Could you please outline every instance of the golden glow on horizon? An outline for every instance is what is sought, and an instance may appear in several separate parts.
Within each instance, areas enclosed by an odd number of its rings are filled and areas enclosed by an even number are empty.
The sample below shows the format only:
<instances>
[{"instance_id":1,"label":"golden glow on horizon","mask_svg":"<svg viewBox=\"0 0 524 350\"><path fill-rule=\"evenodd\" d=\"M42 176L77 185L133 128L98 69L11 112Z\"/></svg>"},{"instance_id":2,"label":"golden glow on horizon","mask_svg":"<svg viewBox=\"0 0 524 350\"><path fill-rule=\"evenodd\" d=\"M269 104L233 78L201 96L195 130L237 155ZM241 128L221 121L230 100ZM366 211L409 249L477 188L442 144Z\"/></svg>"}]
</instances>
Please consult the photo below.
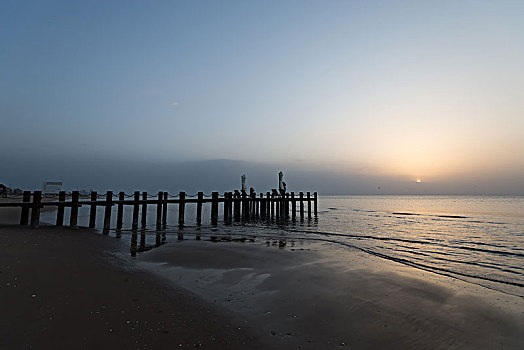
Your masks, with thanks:
<instances>
[{"instance_id":1,"label":"golden glow on horizon","mask_svg":"<svg viewBox=\"0 0 524 350\"><path fill-rule=\"evenodd\" d=\"M421 179L417 179L416 181L417 183L421 183L423 181Z\"/></svg>"}]
</instances>

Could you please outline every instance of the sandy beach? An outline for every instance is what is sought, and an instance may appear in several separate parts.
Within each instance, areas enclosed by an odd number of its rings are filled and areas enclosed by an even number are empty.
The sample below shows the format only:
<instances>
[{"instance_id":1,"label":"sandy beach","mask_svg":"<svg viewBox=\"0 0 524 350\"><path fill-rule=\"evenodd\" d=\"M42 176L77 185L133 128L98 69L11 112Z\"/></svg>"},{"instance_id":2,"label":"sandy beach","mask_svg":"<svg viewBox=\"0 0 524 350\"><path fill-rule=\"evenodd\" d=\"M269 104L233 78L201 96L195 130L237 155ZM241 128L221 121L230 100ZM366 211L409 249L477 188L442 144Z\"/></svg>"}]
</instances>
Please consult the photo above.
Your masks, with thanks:
<instances>
[{"instance_id":1,"label":"sandy beach","mask_svg":"<svg viewBox=\"0 0 524 350\"><path fill-rule=\"evenodd\" d=\"M58 348L126 348L147 349L180 348L231 349L337 349L343 347L359 349L520 349L524 347L524 306L521 298L377 258L358 251L325 243L257 239L253 242L211 241L204 232L201 242L189 236L179 242L175 235L168 235L166 244L131 258L125 236L120 240L83 228L75 230L45 226L36 229L4 224L0 228L0 310L0 347L7 349ZM3 222L14 215L3 211Z\"/></svg>"}]
</instances>

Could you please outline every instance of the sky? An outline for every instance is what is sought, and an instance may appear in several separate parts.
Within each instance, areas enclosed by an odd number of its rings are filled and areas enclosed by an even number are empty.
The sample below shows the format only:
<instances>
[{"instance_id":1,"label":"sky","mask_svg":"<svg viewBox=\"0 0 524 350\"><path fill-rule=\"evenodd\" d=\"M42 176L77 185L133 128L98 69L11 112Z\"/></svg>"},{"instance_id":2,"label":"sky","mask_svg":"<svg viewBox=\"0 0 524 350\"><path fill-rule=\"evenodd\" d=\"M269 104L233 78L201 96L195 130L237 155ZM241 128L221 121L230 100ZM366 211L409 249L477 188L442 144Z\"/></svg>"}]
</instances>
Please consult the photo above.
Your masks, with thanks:
<instances>
[{"instance_id":1,"label":"sky","mask_svg":"<svg viewBox=\"0 0 524 350\"><path fill-rule=\"evenodd\" d=\"M71 187L97 188L118 187L122 178L118 168L127 169L126 176L137 177L128 186L194 188L194 177L183 173L198 172L203 187L221 189L239 182L240 173L251 171L247 179L268 175L254 184L266 187L281 169L297 189L309 186L329 194L430 193L524 194L524 1L56 1L5 1L0 2L0 129L0 182L26 188L40 186L43 181L63 180ZM166 178L150 176L155 171L167 171ZM217 178L234 177L225 182Z\"/></svg>"}]
</instances>

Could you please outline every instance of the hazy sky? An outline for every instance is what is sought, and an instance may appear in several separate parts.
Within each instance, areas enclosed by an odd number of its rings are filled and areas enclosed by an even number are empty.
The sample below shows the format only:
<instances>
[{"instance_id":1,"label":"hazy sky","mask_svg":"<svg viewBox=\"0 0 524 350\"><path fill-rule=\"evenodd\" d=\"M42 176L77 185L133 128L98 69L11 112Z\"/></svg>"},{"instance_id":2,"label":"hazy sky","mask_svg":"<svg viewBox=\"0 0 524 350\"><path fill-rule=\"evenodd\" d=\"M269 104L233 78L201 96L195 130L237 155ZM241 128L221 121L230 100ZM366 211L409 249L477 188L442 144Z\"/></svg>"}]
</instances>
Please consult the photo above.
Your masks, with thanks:
<instances>
[{"instance_id":1,"label":"hazy sky","mask_svg":"<svg viewBox=\"0 0 524 350\"><path fill-rule=\"evenodd\" d=\"M305 169L343 176L375 179L367 184L370 188L389 179L414 183L417 178L445 191L487 193L524 193L524 1L128 1L3 1L0 6L0 155L6 159L90 159L85 164L95 164L98 160L117 159L138 164L144 161L160 163L220 159L242 160L260 164L277 164L276 168ZM0 165L0 182L17 183L30 174L36 183L45 180L38 169L4 163ZM362 184L344 184L331 192L350 193L362 191ZM60 166L55 164L56 176L60 177Z\"/></svg>"}]
</instances>

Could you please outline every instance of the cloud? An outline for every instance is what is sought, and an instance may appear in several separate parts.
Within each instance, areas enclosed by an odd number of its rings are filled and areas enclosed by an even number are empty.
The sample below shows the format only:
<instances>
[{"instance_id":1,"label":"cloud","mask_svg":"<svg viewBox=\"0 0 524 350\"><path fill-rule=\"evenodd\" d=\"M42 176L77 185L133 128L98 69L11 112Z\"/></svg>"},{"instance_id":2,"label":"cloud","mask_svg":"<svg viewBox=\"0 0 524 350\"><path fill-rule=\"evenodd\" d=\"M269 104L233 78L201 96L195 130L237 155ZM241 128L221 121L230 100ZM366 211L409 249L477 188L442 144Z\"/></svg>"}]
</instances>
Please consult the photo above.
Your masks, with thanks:
<instances>
[{"instance_id":1,"label":"cloud","mask_svg":"<svg viewBox=\"0 0 524 350\"><path fill-rule=\"evenodd\" d=\"M171 105L172 106L177 106L178 104L178 102L174 101L176 102L172 102Z\"/></svg>"}]
</instances>

